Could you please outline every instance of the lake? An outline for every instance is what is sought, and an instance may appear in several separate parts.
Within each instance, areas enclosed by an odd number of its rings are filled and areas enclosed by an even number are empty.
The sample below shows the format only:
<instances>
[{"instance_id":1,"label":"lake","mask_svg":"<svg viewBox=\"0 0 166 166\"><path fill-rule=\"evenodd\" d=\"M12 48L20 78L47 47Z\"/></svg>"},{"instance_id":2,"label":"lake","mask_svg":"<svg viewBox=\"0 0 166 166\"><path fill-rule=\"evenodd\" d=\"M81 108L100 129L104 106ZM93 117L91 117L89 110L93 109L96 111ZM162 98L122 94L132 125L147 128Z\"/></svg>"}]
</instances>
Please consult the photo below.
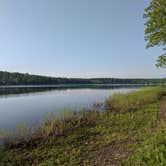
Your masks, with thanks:
<instances>
[{"instance_id":1,"label":"lake","mask_svg":"<svg viewBox=\"0 0 166 166\"><path fill-rule=\"evenodd\" d=\"M75 87L74 86L68 87L61 87L37 86L33 87L33 86L28 87L22 86L17 87L17 86L0 87L0 132L3 129L10 129L16 126L16 124L20 124L26 122L32 125L39 123L43 116L51 112L59 112L63 111L67 109L78 110L85 108L90 108L93 104L98 103L103 103L105 99L115 93L120 93L118 92L124 93L138 89L140 86L116 86L101 85L97 86L93 86Z\"/></svg>"}]
</instances>

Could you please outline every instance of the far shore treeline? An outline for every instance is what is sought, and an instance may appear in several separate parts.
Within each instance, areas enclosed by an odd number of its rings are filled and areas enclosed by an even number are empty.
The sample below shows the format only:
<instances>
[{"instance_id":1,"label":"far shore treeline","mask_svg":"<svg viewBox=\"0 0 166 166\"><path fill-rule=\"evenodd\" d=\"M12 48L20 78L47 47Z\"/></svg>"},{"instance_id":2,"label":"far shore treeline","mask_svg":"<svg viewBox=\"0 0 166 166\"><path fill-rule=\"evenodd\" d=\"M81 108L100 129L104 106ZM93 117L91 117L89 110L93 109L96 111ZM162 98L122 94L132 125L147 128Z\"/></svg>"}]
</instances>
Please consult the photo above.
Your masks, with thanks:
<instances>
[{"instance_id":1,"label":"far shore treeline","mask_svg":"<svg viewBox=\"0 0 166 166\"><path fill-rule=\"evenodd\" d=\"M4 71L0 71L0 85L50 85L69 84L158 84L165 83L166 81L166 79L128 79L110 78L88 78L90 79L82 78L68 78L52 77L36 75L31 75L27 73L24 74L15 72L15 73L8 72Z\"/></svg>"}]
</instances>

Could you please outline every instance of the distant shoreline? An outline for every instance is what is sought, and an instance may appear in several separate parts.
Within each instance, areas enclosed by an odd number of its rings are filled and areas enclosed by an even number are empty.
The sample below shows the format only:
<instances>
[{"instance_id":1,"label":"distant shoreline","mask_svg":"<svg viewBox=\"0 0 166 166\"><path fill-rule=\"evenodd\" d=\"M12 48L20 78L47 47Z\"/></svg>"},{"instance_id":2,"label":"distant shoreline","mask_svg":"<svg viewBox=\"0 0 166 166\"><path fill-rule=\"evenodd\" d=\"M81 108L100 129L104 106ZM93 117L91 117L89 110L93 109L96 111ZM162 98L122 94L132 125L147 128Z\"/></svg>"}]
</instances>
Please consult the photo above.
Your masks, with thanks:
<instances>
[{"instance_id":1,"label":"distant shoreline","mask_svg":"<svg viewBox=\"0 0 166 166\"><path fill-rule=\"evenodd\" d=\"M60 84L58 85L0 85L0 89L5 88L9 89L10 88L65 88L80 87L126 87L124 86L129 87L135 86L133 87L140 86L155 86L159 84Z\"/></svg>"},{"instance_id":2,"label":"distant shoreline","mask_svg":"<svg viewBox=\"0 0 166 166\"><path fill-rule=\"evenodd\" d=\"M88 78L90 79L82 78L65 78L55 77L51 77L36 75L31 75L27 73L26 74L18 73L12 73L8 72L0 71L0 86L3 87L16 87L14 86L21 87L46 87L67 87L86 86L97 86L102 85L115 86L124 85L122 86L139 85L149 85L164 84L166 81L166 79L139 79L141 78L134 79L130 79L110 78Z\"/></svg>"}]
</instances>

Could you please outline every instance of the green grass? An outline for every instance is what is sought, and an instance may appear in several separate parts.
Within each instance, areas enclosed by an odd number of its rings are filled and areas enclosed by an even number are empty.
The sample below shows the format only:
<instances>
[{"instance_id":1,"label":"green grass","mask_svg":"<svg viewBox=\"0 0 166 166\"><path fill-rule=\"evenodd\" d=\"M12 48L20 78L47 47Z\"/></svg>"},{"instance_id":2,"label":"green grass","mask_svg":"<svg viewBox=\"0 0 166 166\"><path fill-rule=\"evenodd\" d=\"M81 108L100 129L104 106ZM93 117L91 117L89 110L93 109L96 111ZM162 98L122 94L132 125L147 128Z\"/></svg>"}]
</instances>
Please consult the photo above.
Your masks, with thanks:
<instances>
[{"instance_id":1,"label":"green grass","mask_svg":"<svg viewBox=\"0 0 166 166\"><path fill-rule=\"evenodd\" d=\"M146 104L155 102L160 99L165 91L162 87L158 87L156 88L143 88L142 90L134 92L132 92L125 94L115 94L106 100L105 104L105 108L110 111L123 112L136 110L141 108Z\"/></svg>"},{"instance_id":2,"label":"green grass","mask_svg":"<svg viewBox=\"0 0 166 166\"><path fill-rule=\"evenodd\" d=\"M148 166L165 166L166 164L166 98L164 98L160 103L160 109L157 115L157 125L153 128L152 132L148 133L145 135L144 135L143 139L140 143L139 148L138 146L137 153L129 160L128 161L129 165Z\"/></svg>"},{"instance_id":3,"label":"green grass","mask_svg":"<svg viewBox=\"0 0 166 166\"><path fill-rule=\"evenodd\" d=\"M51 115L46 117L42 124L37 128L33 129L32 135L26 138L24 134L13 141L9 139L12 135L9 134L4 148L0 152L0 161L1 165L41 165L39 166L56 165L72 166L79 165L118 165L122 164L127 165L165 165L166 159L165 153L166 139L166 122L163 115L166 107L160 107L164 105L160 101L164 91L164 88L149 88L127 94L121 94L115 95L109 98L106 103L110 102L112 105L117 102L118 107L112 106L110 112L108 107L106 111L100 112L93 110L90 112L86 111L74 112L68 112L62 119L58 119ZM124 104L124 110L121 110L123 106L122 101ZM134 107L135 103L141 103ZM117 108L121 109L118 112Z\"/></svg>"},{"instance_id":4,"label":"green grass","mask_svg":"<svg viewBox=\"0 0 166 166\"><path fill-rule=\"evenodd\" d=\"M137 152L133 158L128 161L129 164L130 162L130 165L147 166L165 166L166 164L166 130L166 126L164 126L163 131L161 130L156 131L156 133L152 133L145 135L142 142L141 143L140 148L139 146Z\"/></svg>"}]
</instances>

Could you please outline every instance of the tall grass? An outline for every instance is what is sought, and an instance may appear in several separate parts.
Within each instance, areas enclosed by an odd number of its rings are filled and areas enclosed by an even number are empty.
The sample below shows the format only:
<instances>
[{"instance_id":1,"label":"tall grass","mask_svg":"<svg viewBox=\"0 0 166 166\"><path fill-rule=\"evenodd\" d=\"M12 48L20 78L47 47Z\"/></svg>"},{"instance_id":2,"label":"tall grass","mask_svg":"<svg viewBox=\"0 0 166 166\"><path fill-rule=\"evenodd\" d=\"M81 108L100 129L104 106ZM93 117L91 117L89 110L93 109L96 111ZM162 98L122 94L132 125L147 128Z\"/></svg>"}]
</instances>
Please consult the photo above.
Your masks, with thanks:
<instances>
[{"instance_id":1,"label":"tall grass","mask_svg":"<svg viewBox=\"0 0 166 166\"><path fill-rule=\"evenodd\" d=\"M144 88L143 89L138 91L132 92L125 94L115 94L108 98L105 102L105 109L108 111L124 112L137 110L141 108L146 104L149 104L158 101L161 97L163 95L164 91L162 87Z\"/></svg>"},{"instance_id":2,"label":"tall grass","mask_svg":"<svg viewBox=\"0 0 166 166\"><path fill-rule=\"evenodd\" d=\"M3 130L0 134L0 139L1 139L4 146L9 146L7 145L11 143L18 144L21 142L24 142L28 140L29 139L30 139L32 131L32 130L27 123L22 123L24 124L20 124L16 125L15 129L11 130L13 129L9 130Z\"/></svg>"},{"instance_id":3,"label":"tall grass","mask_svg":"<svg viewBox=\"0 0 166 166\"><path fill-rule=\"evenodd\" d=\"M26 147L31 145L33 146L44 141L50 141L52 137L56 138L60 136L65 136L74 130L79 128L83 128L85 126L92 126L98 123L99 119L102 117L99 115L103 113L95 110L70 111L70 110L64 112L61 116L62 117L57 117L57 115L53 113L51 113L43 117L41 124L34 128L29 128L27 125L19 126L14 130L7 131L3 131L0 135L1 139L3 139L3 144L5 148L12 148L22 146Z\"/></svg>"}]
</instances>

